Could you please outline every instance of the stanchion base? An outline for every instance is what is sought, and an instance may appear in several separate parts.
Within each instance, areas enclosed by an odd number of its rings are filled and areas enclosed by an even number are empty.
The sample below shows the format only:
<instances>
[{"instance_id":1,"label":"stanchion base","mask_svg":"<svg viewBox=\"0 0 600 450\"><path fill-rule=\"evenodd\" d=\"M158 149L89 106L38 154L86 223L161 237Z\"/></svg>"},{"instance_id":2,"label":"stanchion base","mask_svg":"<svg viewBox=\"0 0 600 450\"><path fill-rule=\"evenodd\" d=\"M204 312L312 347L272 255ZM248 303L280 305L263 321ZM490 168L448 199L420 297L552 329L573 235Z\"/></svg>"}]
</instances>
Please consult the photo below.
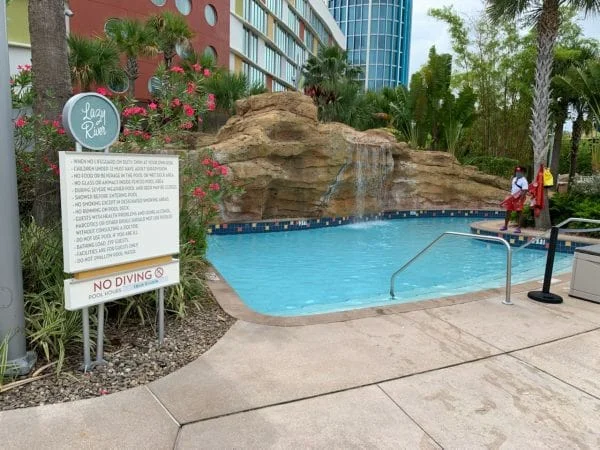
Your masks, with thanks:
<instances>
[{"instance_id":1,"label":"stanchion base","mask_svg":"<svg viewBox=\"0 0 600 450\"><path fill-rule=\"evenodd\" d=\"M559 304L563 302L563 298L561 296L551 293L546 293L542 291L532 291L528 293L528 297L533 300L544 303L553 304Z\"/></svg>"}]
</instances>

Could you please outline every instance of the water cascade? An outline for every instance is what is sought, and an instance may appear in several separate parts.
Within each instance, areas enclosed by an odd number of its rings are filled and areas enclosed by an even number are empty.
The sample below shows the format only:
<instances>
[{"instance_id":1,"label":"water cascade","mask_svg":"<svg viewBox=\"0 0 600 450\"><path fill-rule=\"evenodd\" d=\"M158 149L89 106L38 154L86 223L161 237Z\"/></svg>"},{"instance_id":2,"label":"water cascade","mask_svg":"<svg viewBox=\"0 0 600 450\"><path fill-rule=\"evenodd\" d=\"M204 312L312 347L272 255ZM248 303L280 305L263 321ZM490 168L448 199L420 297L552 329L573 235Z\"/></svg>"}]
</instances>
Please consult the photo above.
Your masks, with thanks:
<instances>
[{"instance_id":1,"label":"water cascade","mask_svg":"<svg viewBox=\"0 0 600 450\"><path fill-rule=\"evenodd\" d=\"M386 182L388 177L393 169L393 158L391 152L390 146L386 145L377 146L355 143L354 156L355 174L354 178L355 188L355 216L360 217L364 216L367 207L370 212L380 211L384 208L386 200Z\"/></svg>"}]
</instances>

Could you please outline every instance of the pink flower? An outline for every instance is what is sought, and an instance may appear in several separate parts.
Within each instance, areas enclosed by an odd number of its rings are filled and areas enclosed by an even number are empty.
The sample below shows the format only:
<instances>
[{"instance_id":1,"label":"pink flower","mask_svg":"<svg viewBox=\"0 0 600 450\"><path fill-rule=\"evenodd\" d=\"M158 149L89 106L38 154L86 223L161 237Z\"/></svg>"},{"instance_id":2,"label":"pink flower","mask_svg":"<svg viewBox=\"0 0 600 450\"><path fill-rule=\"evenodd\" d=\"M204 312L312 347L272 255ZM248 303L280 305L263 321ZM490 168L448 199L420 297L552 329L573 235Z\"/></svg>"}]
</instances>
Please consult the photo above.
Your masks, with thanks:
<instances>
[{"instance_id":1,"label":"pink flower","mask_svg":"<svg viewBox=\"0 0 600 450\"><path fill-rule=\"evenodd\" d=\"M158 106L156 103L152 102L148 105L148 108L151 110L156 110Z\"/></svg>"},{"instance_id":2,"label":"pink flower","mask_svg":"<svg viewBox=\"0 0 600 450\"><path fill-rule=\"evenodd\" d=\"M103 87L100 87L96 89L96 92L101 95L106 96L108 95L108 91L107 89Z\"/></svg>"},{"instance_id":3,"label":"pink flower","mask_svg":"<svg viewBox=\"0 0 600 450\"><path fill-rule=\"evenodd\" d=\"M127 137L127 135L128 137L131 133L130 129L126 128L123 131L123 135Z\"/></svg>"},{"instance_id":4,"label":"pink flower","mask_svg":"<svg viewBox=\"0 0 600 450\"><path fill-rule=\"evenodd\" d=\"M180 99L176 98L171 102L171 104L173 107L177 107L181 105L181 103Z\"/></svg>"},{"instance_id":5,"label":"pink flower","mask_svg":"<svg viewBox=\"0 0 600 450\"><path fill-rule=\"evenodd\" d=\"M27 125L27 121L25 118L21 117L20 117L15 121L15 125L17 128L21 128Z\"/></svg>"},{"instance_id":6,"label":"pink flower","mask_svg":"<svg viewBox=\"0 0 600 450\"><path fill-rule=\"evenodd\" d=\"M210 111L214 111L216 108L216 104L215 102L207 101L207 109Z\"/></svg>"},{"instance_id":7,"label":"pink flower","mask_svg":"<svg viewBox=\"0 0 600 450\"><path fill-rule=\"evenodd\" d=\"M181 124L180 128L185 129L191 129L193 127L193 123L190 121L188 121Z\"/></svg>"},{"instance_id":8,"label":"pink flower","mask_svg":"<svg viewBox=\"0 0 600 450\"><path fill-rule=\"evenodd\" d=\"M196 63L191 66L194 71L196 72L200 72L202 69L202 67L197 63Z\"/></svg>"},{"instance_id":9,"label":"pink flower","mask_svg":"<svg viewBox=\"0 0 600 450\"><path fill-rule=\"evenodd\" d=\"M197 242L193 239L190 239L188 242L189 244L193 245Z\"/></svg>"},{"instance_id":10,"label":"pink flower","mask_svg":"<svg viewBox=\"0 0 600 450\"><path fill-rule=\"evenodd\" d=\"M209 186L209 190L215 191L219 191L220 189L220 185L217 183L211 183Z\"/></svg>"},{"instance_id":11,"label":"pink flower","mask_svg":"<svg viewBox=\"0 0 600 450\"><path fill-rule=\"evenodd\" d=\"M23 170L25 173L29 173L31 170L31 168L27 165L26 164L23 166Z\"/></svg>"},{"instance_id":12,"label":"pink flower","mask_svg":"<svg viewBox=\"0 0 600 450\"><path fill-rule=\"evenodd\" d=\"M211 165L212 161L208 158L205 158L202 162L202 164L206 166Z\"/></svg>"},{"instance_id":13,"label":"pink flower","mask_svg":"<svg viewBox=\"0 0 600 450\"><path fill-rule=\"evenodd\" d=\"M138 130L135 130L133 134L135 135L133 136L141 136L143 134L142 131Z\"/></svg>"},{"instance_id":14,"label":"pink flower","mask_svg":"<svg viewBox=\"0 0 600 450\"><path fill-rule=\"evenodd\" d=\"M147 115L147 111L145 108L138 106L134 106L132 107L126 108L124 109L122 114L124 117L128 117L136 115L140 115L145 116Z\"/></svg>"},{"instance_id":15,"label":"pink flower","mask_svg":"<svg viewBox=\"0 0 600 450\"><path fill-rule=\"evenodd\" d=\"M187 85L187 87L186 92L189 94L193 94L196 90L196 86L193 82L189 82Z\"/></svg>"},{"instance_id":16,"label":"pink flower","mask_svg":"<svg viewBox=\"0 0 600 450\"><path fill-rule=\"evenodd\" d=\"M213 172L211 170L207 170L206 173L207 176L211 177L213 176Z\"/></svg>"},{"instance_id":17,"label":"pink flower","mask_svg":"<svg viewBox=\"0 0 600 450\"><path fill-rule=\"evenodd\" d=\"M178 73L184 73L184 69L182 67L178 66L173 66L170 70L171 72Z\"/></svg>"},{"instance_id":18,"label":"pink flower","mask_svg":"<svg viewBox=\"0 0 600 450\"><path fill-rule=\"evenodd\" d=\"M210 102L216 102L216 98L215 94L211 93L210 92L207 96L207 100Z\"/></svg>"},{"instance_id":19,"label":"pink flower","mask_svg":"<svg viewBox=\"0 0 600 450\"><path fill-rule=\"evenodd\" d=\"M143 133L143 136L142 136L144 140L150 140L152 136L151 135L150 133Z\"/></svg>"},{"instance_id":20,"label":"pink flower","mask_svg":"<svg viewBox=\"0 0 600 450\"><path fill-rule=\"evenodd\" d=\"M190 105L186 104L185 103L183 107L185 114L189 117L193 117L195 113L195 111Z\"/></svg>"},{"instance_id":21,"label":"pink flower","mask_svg":"<svg viewBox=\"0 0 600 450\"><path fill-rule=\"evenodd\" d=\"M57 133L60 135L64 135L66 133L64 129L62 127L57 129Z\"/></svg>"},{"instance_id":22,"label":"pink flower","mask_svg":"<svg viewBox=\"0 0 600 450\"><path fill-rule=\"evenodd\" d=\"M227 166L222 166L220 167L221 175L226 176L228 174L229 170Z\"/></svg>"},{"instance_id":23,"label":"pink flower","mask_svg":"<svg viewBox=\"0 0 600 450\"><path fill-rule=\"evenodd\" d=\"M26 64L24 65L19 65L17 66L17 70L25 72L29 72L31 70L32 66L30 64Z\"/></svg>"},{"instance_id":24,"label":"pink flower","mask_svg":"<svg viewBox=\"0 0 600 450\"><path fill-rule=\"evenodd\" d=\"M213 168L217 168L221 166L220 165L218 161L212 161L212 166Z\"/></svg>"},{"instance_id":25,"label":"pink flower","mask_svg":"<svg viewBox=\"0 0 600 450\"><path fill-rule=\"evenodd\" d=\"M60 128L61 124L60 123L58 120L54 120L52 123L52 126L55 128Z\"/></svg>"},{"instance_id":26,"label":"pink flower","mask_svg":"<svg viewBox=\"0 0 600 450\"><path fill-rule=\"evenodd\" d=\"M211 71L207 68L203 70L203 73L204 77L210 77L211 75Z\"/></svg>"},{"instance_id":27,"label":"pink flower","mask_svg":"<svg viewBox=\"0 0 600 450\"><path fill-rule=\"evenodd\" d=\"M168 136L165 136L164 139L165 143L171 143L172 139Z\"/></svg>"},{"instance_id":28,"label":"pink flower","mask_svg":"<svg viewBox=\"0 0 600 450\"><path fill-rule=\"evenodd\" d=\"M193 191L192 195L197 198L202 199L206 196L206 192L200 187L196 187Z\"/></svg>"}]
</instances>

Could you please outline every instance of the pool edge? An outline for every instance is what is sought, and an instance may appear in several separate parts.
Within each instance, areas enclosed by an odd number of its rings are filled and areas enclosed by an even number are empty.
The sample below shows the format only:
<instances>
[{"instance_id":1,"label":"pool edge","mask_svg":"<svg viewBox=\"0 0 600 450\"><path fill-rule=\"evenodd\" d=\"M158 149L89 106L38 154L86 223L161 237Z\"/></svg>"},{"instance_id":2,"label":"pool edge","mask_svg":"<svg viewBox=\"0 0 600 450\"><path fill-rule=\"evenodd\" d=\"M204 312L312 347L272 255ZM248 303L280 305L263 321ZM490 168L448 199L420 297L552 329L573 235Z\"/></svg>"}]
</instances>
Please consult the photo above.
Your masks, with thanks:
<instances>
[{"instance_id":1,"label":"pool edge","mask_svg":"<svg viewBox=\"0 0 600 450\"><path fill-rule=\"evenodd\" d=\"M272 326L287 327L313 325L348 321L385 315L391 315L438 308L484 300L498 295L500 301L504 294L504 288L494 288L451 296L391 305L360 308L337 312L296 316L276 316L263 314L250 309L243 301L222 275L214 266L210 265L207 273L213 272L215 276L207 278L207 285L216 300L225 312L236 319L252 323ZM540 282L536 280L513 285L511 291L511 297L515 294L540 289ZM571 277L571 272L552 277L563 282L569 281Z\"/></svg>"}]
</instances>

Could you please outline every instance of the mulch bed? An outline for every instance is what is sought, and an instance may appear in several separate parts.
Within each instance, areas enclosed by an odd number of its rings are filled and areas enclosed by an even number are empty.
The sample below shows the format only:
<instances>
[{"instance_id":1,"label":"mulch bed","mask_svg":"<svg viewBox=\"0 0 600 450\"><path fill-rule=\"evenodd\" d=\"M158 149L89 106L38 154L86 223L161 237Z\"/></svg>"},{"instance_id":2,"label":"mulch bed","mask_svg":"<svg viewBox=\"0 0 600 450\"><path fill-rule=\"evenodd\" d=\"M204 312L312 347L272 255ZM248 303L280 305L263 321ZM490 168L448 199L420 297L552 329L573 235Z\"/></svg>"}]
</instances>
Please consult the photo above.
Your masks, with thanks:
<instances>
[{"instance_id":1,"label":"mulch bed","mask_svg":"<svg viewBox=\"0 0 600 450\"><path fill-rule=\"evenodd\" d=\"M165 342L162 347L158 347L156 327L152 323L141 327L138 321L124 324L118 329L108 323L106 327L105 355L106 365L97 367L85 374L79 370L82 363L82 351L73 354L69 354L61 373L56 376L55 367L48 367L40 373L45 377L0 394L0 411L90 398L109 394L149 383L170 373L193 361L215 344L236 321L226 314L213 299L208 299L203 302L201 309L191 308L185 318L179 319L173 316L167 316L165 322ZM47 362L40 359L34 371L44 366Z\"/></svg>"}]
</instances>

